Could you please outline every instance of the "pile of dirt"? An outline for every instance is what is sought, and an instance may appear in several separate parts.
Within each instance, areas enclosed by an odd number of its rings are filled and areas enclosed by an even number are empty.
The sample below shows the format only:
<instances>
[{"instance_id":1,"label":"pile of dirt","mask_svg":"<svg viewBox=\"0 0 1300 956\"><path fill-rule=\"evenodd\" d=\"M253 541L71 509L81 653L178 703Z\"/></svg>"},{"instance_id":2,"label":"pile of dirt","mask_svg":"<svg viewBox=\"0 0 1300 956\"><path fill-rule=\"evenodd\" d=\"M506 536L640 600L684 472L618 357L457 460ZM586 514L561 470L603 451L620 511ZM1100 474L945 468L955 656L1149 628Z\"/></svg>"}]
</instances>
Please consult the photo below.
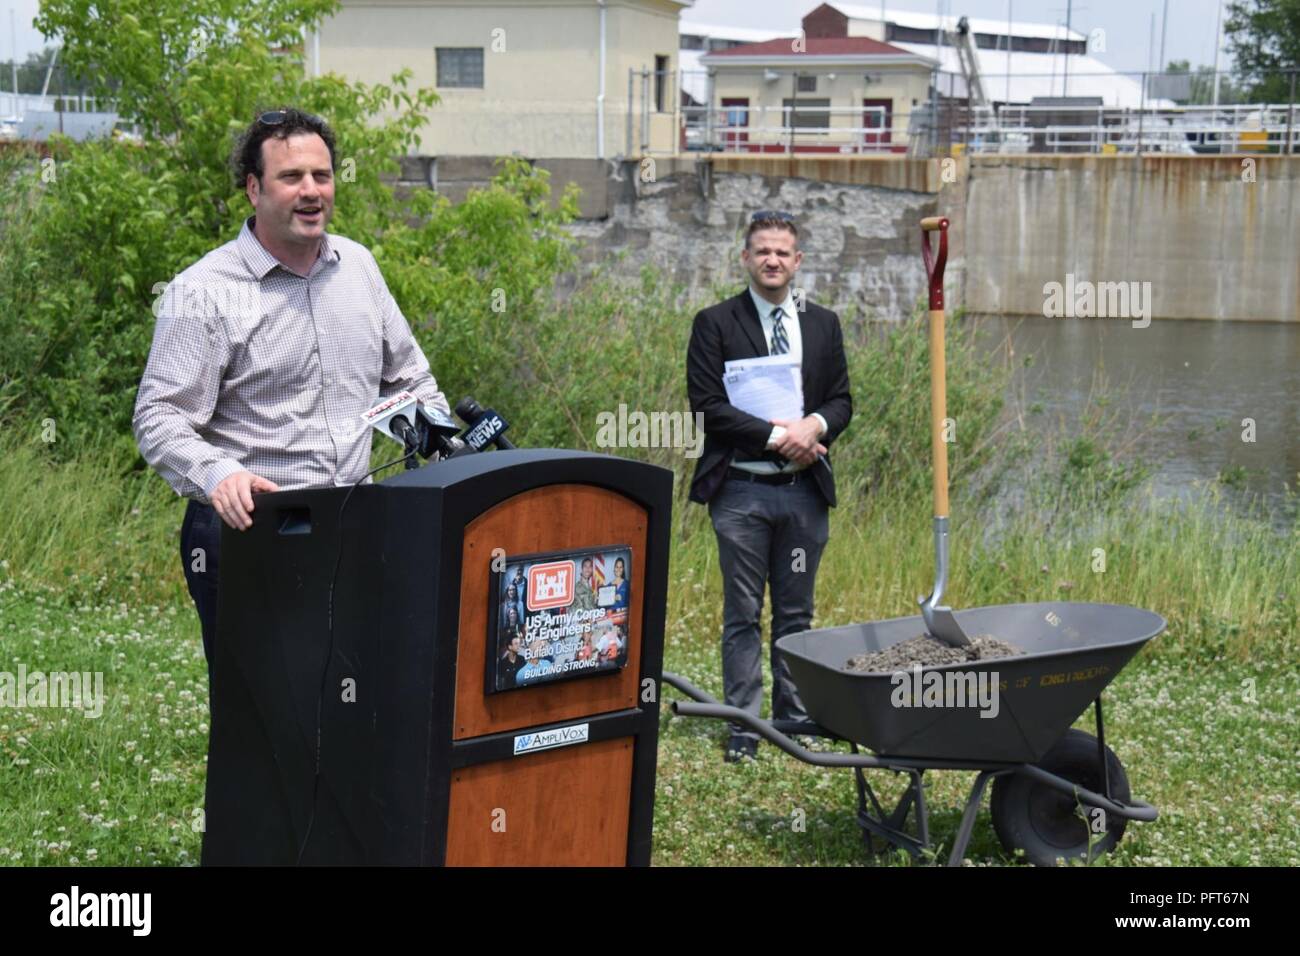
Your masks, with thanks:
<instances>
[{"instance_id":1,"label":"pile of dirt","mask_svg":"<svg viewBox=\"0 0 1300 956\"><path fill-rule=\"evenodd\" d=\"M971 645L967 647L955 647L927 633L923 633L876 652L857 655L846 661L845 670L864 673L889 673L908 670L917 665L925 667L1023 655L1023 650L1011 644L986 634L971 637Z\"/></svg>"}]
</instances>

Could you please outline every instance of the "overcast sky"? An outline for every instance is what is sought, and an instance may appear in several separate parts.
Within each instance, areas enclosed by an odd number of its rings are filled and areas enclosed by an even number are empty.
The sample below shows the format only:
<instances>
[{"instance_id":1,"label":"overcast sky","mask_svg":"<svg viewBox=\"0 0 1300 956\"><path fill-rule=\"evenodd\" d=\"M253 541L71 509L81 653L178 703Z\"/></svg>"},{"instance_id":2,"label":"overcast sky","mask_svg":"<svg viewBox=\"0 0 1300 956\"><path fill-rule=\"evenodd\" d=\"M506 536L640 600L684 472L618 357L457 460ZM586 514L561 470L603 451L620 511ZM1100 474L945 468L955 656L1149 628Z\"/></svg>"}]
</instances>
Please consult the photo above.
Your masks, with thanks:
<instances>
[{"instance_id":1,"label":"overcast sky","mask_svg":"<svg viewBox=\"0 0 1300 956\"><path fill-rule=\"evenodd\" d=\"M1221 0L1074 0L1071 25L1085 35L1098 27L1105 30L1106 52L1097 56L1116 70L1147 69L1152 13L1157 17L1156 36L1157 51L1160 40L1160 16L1166 3L1170 11L1165 43L1165 60L1188 59L1195 65L1213 63L1217 8ZM682 14L684 19L716 24L759 27L796 32L802 15L819 5L819 0L698 0ZM947 13L1005 20L1010 5L1014 19L1050 23L1065 20L1067 0L885 0L885 8L935 13L942 6ZM30 25L38 10L38 0L0 0L0 58L10 59L15 39L10 30L10 10L15 10L17 52L20 63L29 52L40 49L44 40ZM858 0L857 5L878 9L880 0Z\"/></svg>"}]
</instances>

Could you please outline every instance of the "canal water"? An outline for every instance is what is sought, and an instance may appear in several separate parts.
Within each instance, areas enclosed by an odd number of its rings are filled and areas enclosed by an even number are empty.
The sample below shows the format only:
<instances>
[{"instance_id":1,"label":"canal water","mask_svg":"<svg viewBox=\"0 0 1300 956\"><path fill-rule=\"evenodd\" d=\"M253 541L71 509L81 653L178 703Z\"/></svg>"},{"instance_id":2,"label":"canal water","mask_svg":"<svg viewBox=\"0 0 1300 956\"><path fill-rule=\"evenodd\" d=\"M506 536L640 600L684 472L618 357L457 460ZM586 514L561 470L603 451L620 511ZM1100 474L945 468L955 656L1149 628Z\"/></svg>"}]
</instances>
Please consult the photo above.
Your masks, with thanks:
<instances>
[{"instance_id":1,"label":"canal water","mask_svg":"<svg viewBox=\"0 0 1300 956\"><path fill-rule=\"evenodd\" d=\"M977 325L979 342L993 355L1001 345L1009 346L1013 373L1007 404L1024 408L1031 427L1073 426L1093 399L1105 395L1108 412L1127 422L1124 432L1132 455L1150 466L1156 493L1182 497L1200 483L1221 480L1237 501L1257 500L1274 512L1274 520L1285 523L1289 507L1285 488L1300 489L1300 327L1293 324L1238 322L1154 321L1146 328L1134 328L1128 320L985 316L967 316Z\"/></svg>"}]
</instances>

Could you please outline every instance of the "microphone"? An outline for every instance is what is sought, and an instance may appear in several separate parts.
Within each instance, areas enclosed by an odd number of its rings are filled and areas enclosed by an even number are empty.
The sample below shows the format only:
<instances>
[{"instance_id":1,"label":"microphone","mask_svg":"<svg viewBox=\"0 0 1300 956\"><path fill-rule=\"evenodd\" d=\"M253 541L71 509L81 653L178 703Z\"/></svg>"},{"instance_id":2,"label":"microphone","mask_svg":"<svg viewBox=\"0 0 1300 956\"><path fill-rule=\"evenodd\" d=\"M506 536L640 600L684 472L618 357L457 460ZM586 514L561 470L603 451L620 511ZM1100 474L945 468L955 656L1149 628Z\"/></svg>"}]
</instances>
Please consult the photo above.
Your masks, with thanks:
<instances>
[{"instance_id":1,"label":"microphone","mask_svg":"<svg viewBox=\"0 0 1300 956\"><path fill-rule=\"evenodd\" d=\"M408 391L402 391L396 395L384 400L361 415L363 422L393 440L402 444L408 455L418 449L419 439L416 429L418 399Z\"/></svg>"},{"instance_id":2,"label":"microphone","mask_svg":"<svg viewBox=\"0 0 1300 956\"><path fill-rule=\"evenodd\" d=\"M510 426L501 415L493 410L483 408L474 398L466 396L455 407L455 412L468 426L462 437L466 445L479 452L483 451L490 443L499 449L506 450L517 448L514 444L504 437L504 433Z\"/></svg>"},{"instance_id":3,"label":"microphone","mask_svg":"<svg viewBox=\"0 0 1300 956\"><path fill-rule=\"evenodd\" d=\"M419 454L427 460L437 453L444 459L464 452L466 445L457 435L460 429L451 417L437 408L430 408L417 403L417 431L420 437Z\"/></svg>"},{"instance_id":4,"label":"microphone","mask_svg":"<svg viewBox=\"0 0 1300 956\"><path fill-rule=\"evenodd\" d=\"M407 468L416 467L412 456L417 453L428 459L437 451L448 457L464 447L454 436L458 430L453 420L440 410L423 407L412 393L405 390L384 400L361 415L363 422L388 437L402 444L407 456Z\"/></svg>"}]
</instances>

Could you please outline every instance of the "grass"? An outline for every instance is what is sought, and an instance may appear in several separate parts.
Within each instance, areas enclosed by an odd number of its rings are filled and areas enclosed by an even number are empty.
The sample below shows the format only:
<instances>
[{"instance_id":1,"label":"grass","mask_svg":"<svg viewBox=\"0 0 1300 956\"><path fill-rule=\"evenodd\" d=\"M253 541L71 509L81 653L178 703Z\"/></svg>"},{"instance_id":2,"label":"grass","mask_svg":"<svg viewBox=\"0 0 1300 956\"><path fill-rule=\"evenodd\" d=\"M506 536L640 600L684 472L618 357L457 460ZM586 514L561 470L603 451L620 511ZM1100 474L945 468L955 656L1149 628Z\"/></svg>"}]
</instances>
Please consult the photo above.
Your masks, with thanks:
<instances>
[{"instance_id":1,"label":"grass","mask_svg":"<svg viewBox=\"0 0 1300 956\"><path fill-rule=\"evenodd\" d=\"M1214 497L1175 508L1155 502L1094 516L1095 537L1043 534L1033 510L1007 517L991 545L957 525L955 605L1064 598L1139 604L1167 615L1171 627L1119 676L1109 692L1108 736L1127 768L1134 794L1162 809L1156 824L1132 825L1110 862L1121 864L1299 864L1294 749L1298 677L1294 598L1280 590L1296 581L1296 538L1214 511ZM7 557L0 564L0 670L102 671L107 699L99 719L52 708L0 709L0 766L6 771L5 799L0 806L0 864L186 865L198 859L207 729L206 676L197 623L172 552L180 501L144 493L113 508L90 502L64 527L83 529L74 548L52 534L40 569L59 583L45 582ZM669 717L665 707L659 759L654 861L662 865L796 864L857 865L867 861L853 818L854 790L849 771L811 768L764 746L757 764L733 766L721 762L722 723ZM818 626L908 614L932 575L926 505L870 500L854 510L837 510L818 586ZM665 666L719 695L720 574L704 508L678 508ZM941 844L955 831L971 774L930 773L933 834ZM1010 863L991 830L985 803L968 855L976 865ZM164 542L113 548L106 555L84 547L85 540L110 540L114 521L123 539L157 534ZM59 485L38 482L14 501L56 503ZM878 772L872 779L883 799L897 798L905 781ZM1091 571L1091 546L1097 541L1112 544L1105 572Z\"/></svg>"},{"instance_id":2,"label":"grass","mask_svg":"<svg viewBox=\"0 0 1300 956\"><path fill-rule=\"evenodd\" d=\"M103 672L105 697L102 716L92 719L75 710L50 708L0 709L0 765L5 771L5 799L0 805L0 863L44 865L182 865L197 861L200 835L190 826L202 804L207 743L207 681L196 615L178 602L163 606L127 602L67 605L62 591L48 586L19 590L10 578L0 583L0 669L14 673L21 662L31 671L78 670Z\"/></svg>"},{"instance_id":3,"label":"grass","mask_svg":"<svg viewBox=\"0 0 1300 956\"><path fill-rule=\"evenodd\" d=\"M107 702L98 720L56 709L0 710L0 765L5 771L5 799L0 805L0 865L191 865L199 855L207 727L206 678L196 618L190 606L115 603L68 605L56 588L18 588L11 577L0 582L0 668L103 670ZM1121 674L1108 692L1107 737L1125 764L1134 795L1158 806L1162 816L1153 824L1131 824L1110 865L1300 865L1293 745L1300 677L1292 661L1197 660L1175 653L1144 653ZM908 865L904 856L868 860L854 821L854 788L850 771L814 769L763 746L756 764L724 765L720 757L725 730L720 722L671 717L665 706L661 720L654 859L656 865ZM670 630L666 666L714 694L720 693L716 640L700 618L689 626L679 619ZM956 829L971 773L927 774L934 837L943 855ZM995 840L985 802L967 855L974 865L999 865L1014 862ZM871 779L884 799L897 799L904 780L879 771ZM689 582L693 604L709 594L708 582Z\"/></svg>"},{"instance_id":4,"label":"grass","mask_svg":"<svg viewBox=\"0 0 1300 956\"><path fill-rule=\"evenodd\" d=\"M1015 415L993 425L995 390L965 357L969 410L954 457L968 476L953 489L951 602L956 607L1053 600L1130 604L1158 611L1170 625L1111 685L1108 736L1128 770L1134 794L1162 809L1155 825L1132 825L1110 863L1299 864L1295 772L1300 517L1289 526L1225 499L1221 485L1208 485L1176 501L1154 499L1140 486L1140 470L1116 459L1104 436L1090 431L1057 437L1016 427ZM133 471L125 454L89 448L55 457L39 442L41 424L10 416L0 434L0 671L101 671L108 699L98 720L64 710L0 708L0 863L189 864L198 857L207 731L207 686L198 623L178 566L177 541L184 505L157 476ZM934 578L924 446L924 421L904 413L919 402L888 401L900 389L919 397L924 380L919 326L889 331L882 346L860 353L860 433L835 450L844 479L817 585L818 627L908 615ZM754 766L721 763L722 724L671 718L664 712L653 857L658 864L859 864L865 859L854 819L851 773L814 769L765 748ZM706 510L685 501L685 462L671 450L635 451L678 470L665 667L718 694L721 578ZM641 307L667 323L613 396L647 391L667 409L680 386L672 325L653 301ZM932 773L934 838L951 839L969 783L969 773ZM583 446L582 423L594 420L591 389L541 396L557 408L553 431L577 423L562 445ZM976 864L1005 863L984 810L969 851ZM896 797L904 782L878 773L873 780L885 797ZM590 380L566 367L555 372L561 382ZM379 443L373 464L392 454Z\"/></svg>"}]
</instances>

